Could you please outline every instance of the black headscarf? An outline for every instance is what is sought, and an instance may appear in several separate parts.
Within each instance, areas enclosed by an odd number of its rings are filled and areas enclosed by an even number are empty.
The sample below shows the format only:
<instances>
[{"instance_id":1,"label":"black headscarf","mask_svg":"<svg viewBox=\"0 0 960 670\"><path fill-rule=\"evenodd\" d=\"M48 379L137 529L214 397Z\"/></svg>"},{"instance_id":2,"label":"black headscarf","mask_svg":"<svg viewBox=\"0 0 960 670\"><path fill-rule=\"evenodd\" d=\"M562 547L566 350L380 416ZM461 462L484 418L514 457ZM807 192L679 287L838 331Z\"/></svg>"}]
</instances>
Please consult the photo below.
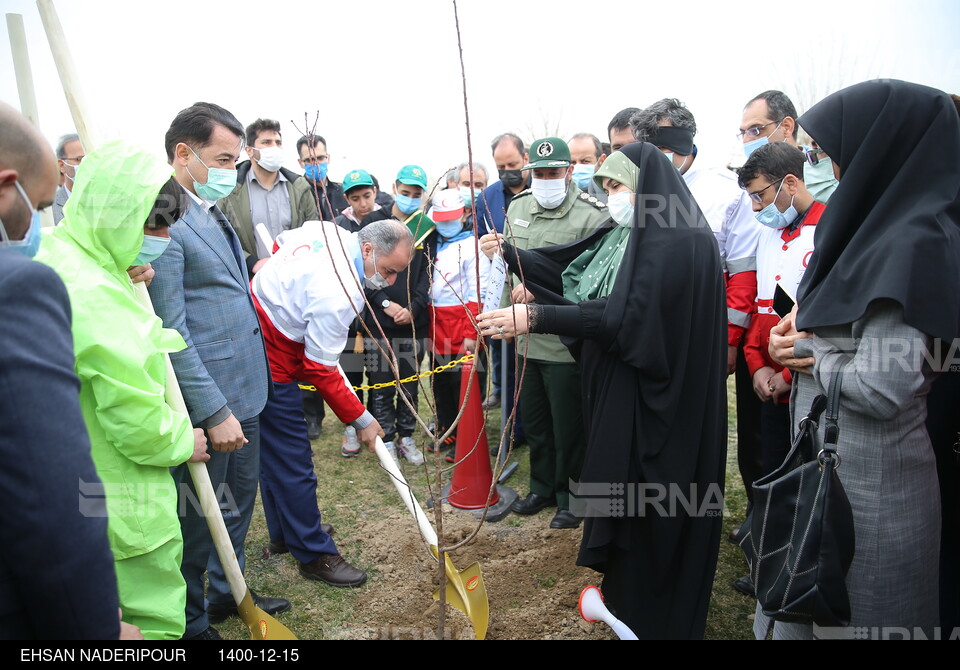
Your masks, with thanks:
<instances>
[{"instance_id":1,"label":"black headscarf","mask_svg":"<svg viewBox=\"0 0 960 670\"><path fill-rule=\"evenodd\" d=\"M798 291L798 330L851 323L862 317L871 301L887 297L903 305L905 322L924 333L947 340L960 336L960 154L960 119L952 99L940 90L896 80L878 80L857 84L825 98L797 120L841 170L841 181L816 229L816 247Z\"/></svg>"}]
</instances>

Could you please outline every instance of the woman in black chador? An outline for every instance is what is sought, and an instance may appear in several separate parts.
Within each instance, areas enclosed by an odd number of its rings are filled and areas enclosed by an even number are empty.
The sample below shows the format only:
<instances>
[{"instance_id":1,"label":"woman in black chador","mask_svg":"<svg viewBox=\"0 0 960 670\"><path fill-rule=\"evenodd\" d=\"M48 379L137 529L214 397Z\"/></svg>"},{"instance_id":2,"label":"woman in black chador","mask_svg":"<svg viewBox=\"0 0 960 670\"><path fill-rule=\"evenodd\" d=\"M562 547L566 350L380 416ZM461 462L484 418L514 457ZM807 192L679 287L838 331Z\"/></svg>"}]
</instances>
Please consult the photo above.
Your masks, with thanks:
<instances>
[{"instance_id":1,"label":"woman in black chador","mask_svg":"<svg viewBox=\"0 0 960 670\"><path fill-rule=\"evenodd\" d=\"M578 563L604 573L602 589L607 606L641 638L702 638L719 549L726 446L726 314L724 284L717 242L678 172L655 146L636 142L611 155L594 178L610 194L612 222L580 242L526 252L503 244L505 258L536 298L535 302L480 315L482 334L502 338L526 332L546 332L562 335L581 365L588 446L579 486L587 518ZM495 234L483 237L484 252L492 255L500 244Z\"/></svg>"}]
</instances>

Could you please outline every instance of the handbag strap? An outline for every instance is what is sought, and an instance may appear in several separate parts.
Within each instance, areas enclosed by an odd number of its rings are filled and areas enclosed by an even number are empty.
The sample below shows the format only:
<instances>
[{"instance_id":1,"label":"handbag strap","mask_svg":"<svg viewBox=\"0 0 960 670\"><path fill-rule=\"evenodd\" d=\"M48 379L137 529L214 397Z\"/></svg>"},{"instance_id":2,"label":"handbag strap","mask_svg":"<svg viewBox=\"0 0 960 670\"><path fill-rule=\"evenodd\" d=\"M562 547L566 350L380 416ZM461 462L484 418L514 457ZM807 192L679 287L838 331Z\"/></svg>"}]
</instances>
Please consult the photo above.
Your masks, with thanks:
<instances>
[{"instance_id":1,"label":"handbag strap","mask_svg":"<svg viewBox=\"0 0 960 670\"><path fill-rule=\"evenodd\" d=\"M824 446L825 450L830 444L830 450L835 452L839 434L839 428L838 421L841 389L842 383L841 370L838 369L832 372L828 390L827 414L825 423Z\"/></svg>"},{"instance_id":2,"label":"handbag strap","mask_svg":"<svg viewBox=\"0 0 960 670\"><path fill-rule=\"evenodd\" d=\"M831 375L828 391L827 416L825 421L824 442L821 450L817 457L822 471L829 462L834 470L840 466L841 459L837 449L837 443L839 435L839 428L838 421L841 387L841 369L836 369Z\"/></svg>"}]
</instances>

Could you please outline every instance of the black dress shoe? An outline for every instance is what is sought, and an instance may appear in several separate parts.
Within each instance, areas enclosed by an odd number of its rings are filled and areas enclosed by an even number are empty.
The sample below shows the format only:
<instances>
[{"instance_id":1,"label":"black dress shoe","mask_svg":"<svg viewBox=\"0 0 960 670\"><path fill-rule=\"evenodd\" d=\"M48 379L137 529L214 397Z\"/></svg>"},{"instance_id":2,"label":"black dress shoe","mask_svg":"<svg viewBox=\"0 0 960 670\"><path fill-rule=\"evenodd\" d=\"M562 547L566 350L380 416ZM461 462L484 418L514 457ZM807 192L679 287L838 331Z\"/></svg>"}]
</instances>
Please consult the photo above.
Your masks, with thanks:
<instances>
[{"instance_id":1,"label":"black dress shoe","mask_svg":"<svg viewBox=\"0 0 960 670\"><path fill-rule=\"evenodd\" d=\"M535 514L545 508L556 504L555 497L543 497L530 492L526 498L514 502L511 508L515 513L523 515L530 515Z\"/></svg>"},{"instance_id":2,"label":"black dress shoe","mask_svg":"<svg viewBox=\"0 0 960 670\"><path fill-rule=\"evenodd\" d=\"M268 546L268 554L273 555L283 554L290 552L284 540L270 540ZM332 524L322 523L320 525L320 530L328 535L333 535L335 531L335 527Z\"/></svg>"},{"instance_id":3,"label":"black dress shoe","mask_svg":"<svg viewBox=\"0 0 960 670\"><path fill-rule=\"evenodd\" d=\"M367 577L366 573L345 561L340 554L323 554L313 561L299 564L299 573L306 578L321 581L335 587L359 587L366 581Z\"/></svg>"},{"instance_id":4,"label":"black dress shoe","mask_svg":"<svg viewBox=\"0 0 960 670\"><path fill-rule=\"evenodd\" d=\"M291 604L288 600L281 598L262 597L251 590L251 595L255 605L266 613L271 615L287 611L291 608ZM210 603L207 608L208 620L213 623L219 623L230 617L238 615L238 609L236 605L232 603Z\"/></svg>"},{"instance_id":5,"label":"black dress shoe","mask_svg":"<svg viewBox=\"0 0 960 670\"><path fill-rule=\"evenodd\" d=\"M203 632L186 639L191 640L209 640L218 641L223 639L218 632L213 626L209 626Z\"/></svg>"},{"instance_id":6,"label":"black dress shoe","mask_svg":"<svg viewBox=\"0 0 960 670\"><path fill-rule=\"evenodd\" d=\"M568 510L558 510L550 523L550 528L555 529L574 529L580 527L581 519Z\"/></svg>"},{"instance_id":7,"label":"black dress shoe","mask_svg":"<svg viewBox=\"0 0 960 670\"><path fill-rule=\"evenodd\" d=\"M756 597L754 584L750 576L743 576L733 581L732 585L735 590L740 593L754 598Z\"/></svg>"}]
</instances>

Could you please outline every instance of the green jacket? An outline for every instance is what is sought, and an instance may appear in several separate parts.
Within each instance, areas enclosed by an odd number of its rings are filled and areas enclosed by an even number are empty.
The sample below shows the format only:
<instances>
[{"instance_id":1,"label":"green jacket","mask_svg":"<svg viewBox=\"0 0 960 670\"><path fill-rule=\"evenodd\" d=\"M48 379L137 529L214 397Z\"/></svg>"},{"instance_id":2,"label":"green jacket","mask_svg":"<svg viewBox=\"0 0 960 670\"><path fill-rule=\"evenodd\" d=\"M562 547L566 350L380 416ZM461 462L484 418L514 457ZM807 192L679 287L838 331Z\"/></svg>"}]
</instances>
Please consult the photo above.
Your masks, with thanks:
<instances>
[{"instance_id":1,"label":"green jacket","mask_svg":"<svg viewBox=\"0 0 960 670\"><path fill-rule=\"evenodd\" d=\"M513 198L508 209L504 233L510 243L524 250L569 243L587 236L609 218L606 205L587 193L583 192L571 181L568 187L566 197L559 207L551 210L544 209L536 200L529 189L522 191ZM533 360L552 362L572 363L574 359L556 335L537 334L517 337L517 352ZM503 306L509 305L509 283L505 290ZM529 349L524 342L529 336Z\"/></svg>"},{"instance_id":2,"label":"green jacket","mask_svg":"<svg viewBox=\"0 0 960 670\"><path fill-rule=\"evenodd\" d=\"M71 300L77 374L81 382L80 403L91 441L93 459L104 486L104 491L80 489L80 496L105 496L108 515L108 537L116 561L144 554L180 535L176 489L168 468L188 460L193 452L193 433L189 418L173 411L164 401L166 366L162 353L186 348L178 332L162 328L161 320L139 304L125 269L134 263L144 241L143 226L163 184L172 176L170 167L148 153L114 141L87 155L60 225L44 237L38 259L52 267L64 281Z\"/></svg>"},{"instance_id":3,"label":"green jacket","mask_svg":"<svg viewBox=\"0 0 960 670\"><path fill-rule=\"evenodd\" d=\"M256 235L253 229L249 192L246 180L251 167L251 162L247 161L238 165L237 186L231 194L219 201L218 205L236 232L247 258L257 259ZM281 167L282 172L287 179L286 184L291 210L291 228L298 228L306 221L316 221L320 219L312 183L302 176Z\"/></svg>"}]
</instances>

